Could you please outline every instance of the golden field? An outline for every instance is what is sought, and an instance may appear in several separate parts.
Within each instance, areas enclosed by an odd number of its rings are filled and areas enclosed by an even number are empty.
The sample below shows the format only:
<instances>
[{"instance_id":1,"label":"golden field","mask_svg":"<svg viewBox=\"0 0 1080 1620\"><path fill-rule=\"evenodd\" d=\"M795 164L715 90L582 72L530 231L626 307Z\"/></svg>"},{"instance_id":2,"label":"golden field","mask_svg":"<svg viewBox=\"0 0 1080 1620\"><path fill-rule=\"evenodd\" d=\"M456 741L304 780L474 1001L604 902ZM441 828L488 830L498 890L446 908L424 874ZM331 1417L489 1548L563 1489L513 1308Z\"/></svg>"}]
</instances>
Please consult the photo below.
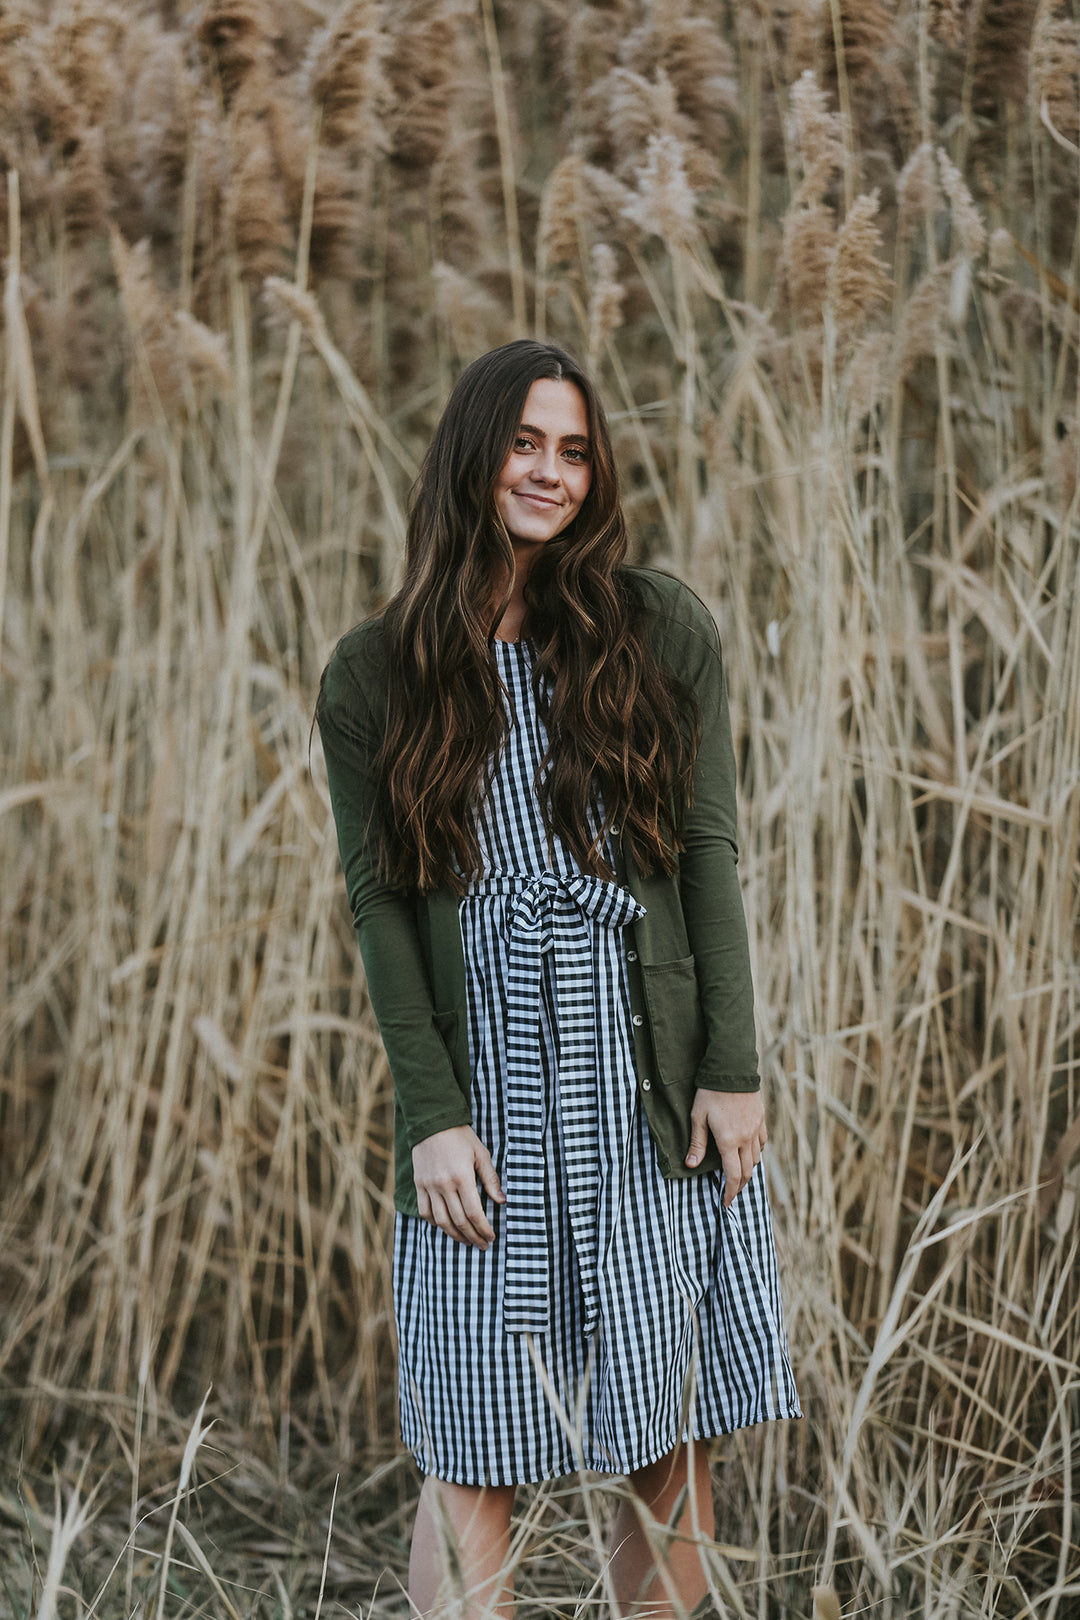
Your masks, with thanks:
<instances>
[{"instance_id":1,"label":"golden field","mask_svg":"<svg viewBox=\"0 0 1080 1620\"><path fill-rule=\"evenodd\" d=\"M767 1165L805 1420L718 1442L715 1606L722 1615L1067 1618L1080 1613L1080 936L1080 582L1077 239L1080 192L1080 23L1075 5L1018 0L546 0L518 8L491 0L8 1L0 6L0 248L5 260L0 478L0 1613L18 1616L407 1614L402 1583L416 1471L398 1451L387 1243L391 1229L388 1080L347 913L311 707L333 642L394 588L411 479L449 385L465 360L512 335L546 334L590 360L609 403L637 557L684 575L715 609L728 659L741 779L742 859L772 1136ZM584 1618L604 1605L602 1534L612 1496L588 1479L521 1494L518 1587L528 1611Z\"/></svg>"}]
</instances>

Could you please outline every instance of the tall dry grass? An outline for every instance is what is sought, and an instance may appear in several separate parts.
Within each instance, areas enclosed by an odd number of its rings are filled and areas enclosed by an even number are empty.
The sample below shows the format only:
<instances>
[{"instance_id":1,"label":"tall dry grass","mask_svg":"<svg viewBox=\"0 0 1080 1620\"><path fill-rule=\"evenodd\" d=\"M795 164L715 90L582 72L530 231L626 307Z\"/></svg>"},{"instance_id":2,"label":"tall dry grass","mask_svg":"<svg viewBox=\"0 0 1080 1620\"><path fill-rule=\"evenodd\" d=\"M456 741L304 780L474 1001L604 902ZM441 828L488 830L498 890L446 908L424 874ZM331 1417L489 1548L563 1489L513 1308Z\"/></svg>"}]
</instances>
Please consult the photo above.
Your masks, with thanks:
<instances>
[{"instance_id":1,"label":"tall dry grass","mask_svg":"<svg viewBox=\"0 0 1080 1620\"><path fill-rule=\"evenodd\" d=\"M590 356L610 402L638 555L684 574L716 609L728 654L741 770L744 877L774 1142L767 1160L806 1422L733 1437L717 1448L716 1606L745 1616L826 1614L832 1587L848 1613L1066 1617L1080 1606L1080 1393L1077 857L1080 816L1077 14L1073 4L639 0L518 8L444 0L102 4L26 2L0 12L5 281L0 460L0 953L0 1266L5 1604L14 1613L291 1613L320 1599L398 1611L412 1472L397 1454L387 1245L391 1226L388 1082L344 903L311 709L318 673L337 635L393 587L409 483L448 384L464 358L519 331L540 330ZM587 1481L522 1501L520 1590L549 1612L600 1601L606 1497Z\"/></svg>"}]
</instances>

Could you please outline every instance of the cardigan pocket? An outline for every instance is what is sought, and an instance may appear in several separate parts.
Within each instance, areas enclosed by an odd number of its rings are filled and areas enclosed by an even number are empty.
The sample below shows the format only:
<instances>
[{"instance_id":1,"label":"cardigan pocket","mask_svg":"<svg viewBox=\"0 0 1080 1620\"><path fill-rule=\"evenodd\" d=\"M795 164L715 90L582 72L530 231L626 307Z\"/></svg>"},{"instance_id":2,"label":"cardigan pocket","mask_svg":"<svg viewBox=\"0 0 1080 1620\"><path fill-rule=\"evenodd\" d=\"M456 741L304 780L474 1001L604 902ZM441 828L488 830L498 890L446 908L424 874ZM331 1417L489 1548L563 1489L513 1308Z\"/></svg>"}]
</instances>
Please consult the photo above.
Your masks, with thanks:
<instances>
[{"instance_id":1,"label":"cardigan pocket","mask_svg":"<svg viewBox=\"0 0 1080 1620\"><path fill-rule=\"evenodd\" d=\"M698 991L694 956L668 962L643 966L642 978L652 1037L658 1078L665 1087L678 1088L686 1094L688 1113L696 1085L696 1077L707 1043L707 1031Z\"/></svg>"}]
</instances>

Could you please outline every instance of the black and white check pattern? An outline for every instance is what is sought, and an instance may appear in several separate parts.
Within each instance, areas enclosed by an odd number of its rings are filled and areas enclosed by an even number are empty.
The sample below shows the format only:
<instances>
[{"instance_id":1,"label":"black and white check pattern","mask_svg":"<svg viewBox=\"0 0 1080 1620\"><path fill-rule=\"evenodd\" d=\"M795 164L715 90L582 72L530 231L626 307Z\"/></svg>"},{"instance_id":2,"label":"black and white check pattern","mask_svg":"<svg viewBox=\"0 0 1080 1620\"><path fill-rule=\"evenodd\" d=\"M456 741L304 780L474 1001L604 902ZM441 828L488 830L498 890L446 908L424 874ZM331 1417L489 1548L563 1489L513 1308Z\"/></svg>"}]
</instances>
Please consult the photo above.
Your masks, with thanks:
<instances>
[{"instance_id":1,"label":"black and white check pattern","mask_svg":"<svg viewBox=\"0 0 1080 1620\"><path fill-rule=\"evenodd\" d=\"M728 1211L721 1207L719 1175L668 1182L661 1176L637 1095L622 930L641 910L626 890L582 875L559 840L549 852L532 785L547 740L533 698L527 643L495 645L514 720L480 823L485 876L462 902L460 913L469 992L474 1127L491 1152L509 1202L484 1204L497 1236L487 1252L459 1245L418 1219L397 1216L394 1270L403 1437L424 1471L461 1484L511 1484L575 1471L629 1472L668 1453L683 1436L705 1437L800 1411L786 1346L768 1206L760 1171Z\"/></svg>"}]
</instances>

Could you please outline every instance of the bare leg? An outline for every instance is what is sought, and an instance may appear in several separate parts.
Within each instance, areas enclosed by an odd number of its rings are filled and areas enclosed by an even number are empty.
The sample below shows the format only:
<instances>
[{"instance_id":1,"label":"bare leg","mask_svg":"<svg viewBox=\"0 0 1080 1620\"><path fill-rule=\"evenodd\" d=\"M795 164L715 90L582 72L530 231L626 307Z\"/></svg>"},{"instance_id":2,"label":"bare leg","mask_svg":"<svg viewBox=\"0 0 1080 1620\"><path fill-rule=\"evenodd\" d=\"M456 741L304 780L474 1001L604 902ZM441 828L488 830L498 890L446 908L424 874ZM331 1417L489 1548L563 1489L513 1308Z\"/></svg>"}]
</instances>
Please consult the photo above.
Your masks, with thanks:
<instances>
[{"instance_id":1,"label":"bare leg","mask_svg":"<svg viewBox=\"0 0 1080 1620\"><path fill-rule=\"evenodd\" d=\"M664 1539L651 1541L642 1518L643 1509L660 1527L668 1525L682 1489L688 1487L687 1499L678 1520L670 1529L678 1535L691 1536L700 1533L712 1539L715 1530L708 1458L703 1443L691 1448L682 1444L667 1456L628 1477L636 1498L621 1501L613 1529L611 1573L620 1618L635 1612L652 1620L665 1620L681 1612L689 1614L706 1593L707 1583L699 1549L690 1542L671 1538L664 1553ZM657 1569L658 1555L677 1602L673 1602Z\"/></svg>"},{"instance_id":2,"label":"bare leg","mask_svg":"<svg viewBox=\"0 0 1080 1620\"><path fill-rule=\"evenodd\" d=\"M513 1574L507 1567L510 1542L510 1522L515 1493L513 1487L473 1487L450 1484L428 1476L421 1491L413 1533L409 1573L409 1595L415 1612L426 1617L439 1608L461 1620L480 1620L481 1615L509 1617L513 1610ZM455 1566L460 1569L460 1588Z\"/></svg>"}]
</instances>

